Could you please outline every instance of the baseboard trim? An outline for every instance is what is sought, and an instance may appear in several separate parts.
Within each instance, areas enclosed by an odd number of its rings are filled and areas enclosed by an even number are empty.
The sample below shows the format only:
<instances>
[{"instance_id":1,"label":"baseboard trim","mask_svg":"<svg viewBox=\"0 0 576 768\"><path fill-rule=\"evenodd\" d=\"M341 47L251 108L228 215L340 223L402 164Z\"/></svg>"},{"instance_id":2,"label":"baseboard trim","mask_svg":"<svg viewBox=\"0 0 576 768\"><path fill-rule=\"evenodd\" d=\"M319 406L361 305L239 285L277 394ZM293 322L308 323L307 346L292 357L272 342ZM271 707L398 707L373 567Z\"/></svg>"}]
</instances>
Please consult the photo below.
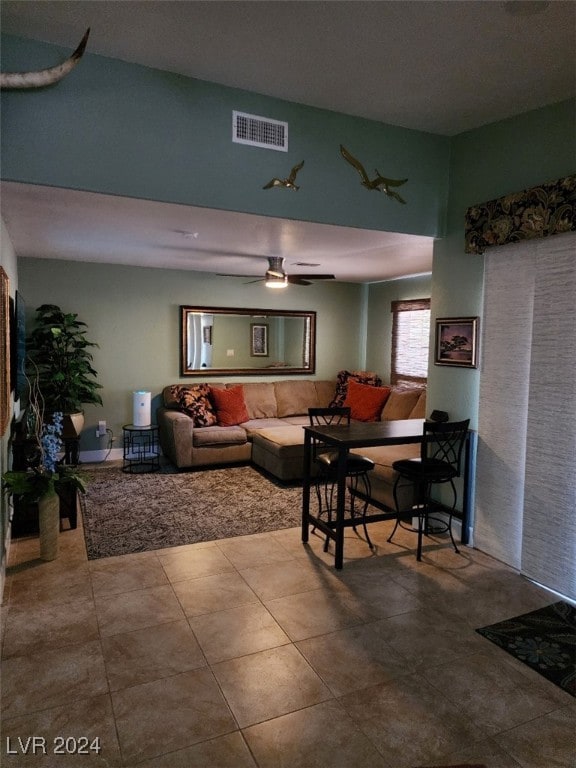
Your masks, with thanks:
<instances>
[{"instance_id":1,"label":"baseboard trim","mask_svg":"<svg viewBox=\"0 0 576 768\"><path fill-rule=\"evenodd\" d=\"M81 451L79 455L80 463L102 463L108 461L123 460L123 448L113 448L109 450L103 450Z\"/></svg>"}]
</instances>

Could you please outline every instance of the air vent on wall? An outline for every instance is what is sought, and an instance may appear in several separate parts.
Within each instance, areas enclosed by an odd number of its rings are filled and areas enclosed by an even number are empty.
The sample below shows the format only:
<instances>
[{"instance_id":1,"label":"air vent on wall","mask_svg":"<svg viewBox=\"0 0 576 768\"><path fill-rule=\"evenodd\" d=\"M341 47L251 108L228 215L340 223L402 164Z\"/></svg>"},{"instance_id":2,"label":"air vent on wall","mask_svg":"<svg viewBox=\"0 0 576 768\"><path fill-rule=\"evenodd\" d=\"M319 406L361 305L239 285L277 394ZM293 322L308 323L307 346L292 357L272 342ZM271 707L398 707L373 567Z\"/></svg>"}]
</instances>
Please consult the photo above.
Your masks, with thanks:
<instances>
[{"instance_id":1,"label":"air vent on wall","mask_svg":"<svg viewBox=\"0 0 576 768\"><path fill-rule=\"evenodd\" d=\"M245 113L233 111L233 133L232 138L234 143L239 143L286 152L288 151L288 123Z\"/></svg>"}]
</instances>

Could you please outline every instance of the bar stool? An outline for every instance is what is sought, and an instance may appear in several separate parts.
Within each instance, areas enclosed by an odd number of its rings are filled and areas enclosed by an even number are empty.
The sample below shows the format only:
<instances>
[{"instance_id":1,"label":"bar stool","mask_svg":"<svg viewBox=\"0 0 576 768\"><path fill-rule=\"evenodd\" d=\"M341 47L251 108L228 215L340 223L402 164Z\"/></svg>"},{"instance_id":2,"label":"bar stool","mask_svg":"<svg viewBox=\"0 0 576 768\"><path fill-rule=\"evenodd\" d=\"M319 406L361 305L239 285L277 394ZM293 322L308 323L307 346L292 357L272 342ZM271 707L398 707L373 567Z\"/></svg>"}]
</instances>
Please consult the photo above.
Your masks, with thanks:
<instances>
[{"instance_id":1,"label":"bar stool","mask_svg":"<svg viewBox=\"0 0 576 768\"><path fill-rule=\"evenodd\" d=\"M428 421L424 423L420 458L411 458L398 460L391 465L397 474L393 490L397 516L395 526L387 541L391 542L399 526L407 530L413 530L412 518L418 514L418 531L417 560L421 561L422 551L422 536L430 533L430 520L434 521L434 533L448 532L455 552L459 552L452 533L452 521L457 501L457 494L454 479L461 476L462 455L469 427L469 419L463 421L453 422L436 422ZM435 502L431 497L433 487L442 484L449 484L452 490L453 502L451 507ZM400 489L408 485L413 487L415 504L408 510L401 510L398 498ZM448 521L431 516L435 510L448 514Z\"/></svg>"},{"instance_id":2,"label":"bar stool","mask_svg":"<svg viewBox=\"0 0 576 768\"><path fill-rule=\"evenodd\" d=\"M328 523L332 522L332 515L336 508L334 501L334 492L337 486L338 472L338 452L331 450L321 441L313 438L312 443L312 460L318 471L318 478L315 486L319 509L319 518L325 511ZM363 487L364 502L361 517L366 540L370 548L374 548L368 534L365 518L371 492L369 473L374 469L374 462L369 458L353 453L349 453L346 458L345 474L348 488L355 491L361 482ZM344 425L349 425L351 409L347 407L309 408L308 412L311 426ZM357 532L355 522L355 495L350 493L350 512L353 530ZM329 537L325 537L324 552L328 549Z\"/></svg>"}]
</instances>

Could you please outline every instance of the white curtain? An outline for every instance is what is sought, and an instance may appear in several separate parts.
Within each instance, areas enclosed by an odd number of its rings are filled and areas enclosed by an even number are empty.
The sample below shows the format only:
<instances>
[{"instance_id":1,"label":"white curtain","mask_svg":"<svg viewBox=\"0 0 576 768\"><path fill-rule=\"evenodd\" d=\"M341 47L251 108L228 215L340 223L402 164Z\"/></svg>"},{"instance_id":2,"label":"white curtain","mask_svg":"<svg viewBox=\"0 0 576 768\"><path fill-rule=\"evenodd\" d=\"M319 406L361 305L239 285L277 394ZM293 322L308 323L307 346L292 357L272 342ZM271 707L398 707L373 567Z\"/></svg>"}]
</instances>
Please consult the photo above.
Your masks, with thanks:
<instances>
[{"instance_id":1,"label":"white curtain","mask_svg":"<svg viewBox=\"0 0 576 768\"><path fill-rule=\"evenodd\" d=\"M485 272L478 445L474 542L477 547L518 569L531 578L571 598L576 598L576 234L571 233L493 249L485 257Z\"/></svg>"}]
</instances>

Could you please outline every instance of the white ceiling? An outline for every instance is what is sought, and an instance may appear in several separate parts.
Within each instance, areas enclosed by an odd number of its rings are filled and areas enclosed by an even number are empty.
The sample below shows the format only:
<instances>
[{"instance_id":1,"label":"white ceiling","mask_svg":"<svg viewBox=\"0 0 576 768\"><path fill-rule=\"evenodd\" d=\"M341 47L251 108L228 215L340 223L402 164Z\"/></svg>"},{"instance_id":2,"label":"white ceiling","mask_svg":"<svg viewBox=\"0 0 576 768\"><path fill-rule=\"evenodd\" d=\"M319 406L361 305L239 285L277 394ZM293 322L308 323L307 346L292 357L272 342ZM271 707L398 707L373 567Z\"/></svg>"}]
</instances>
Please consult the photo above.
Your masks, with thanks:
<instances>
[{"instance_id":1,"label":"white ceiling","mask_svg":"<svg viewBox=\"0 0 576 768\"><path fill-rule=\"evenodd\" d=\"M323 1L165 0L86 0L78 2L2 0L0 7L2 31L74 48L88 25L91 29L88 51L293 101L378 120L403 127L451 135L576 95L576 2L559 2L424 0ZM2 183L2 212L18 255L77 259L262 275L268 255L285 255L288 272L333 272L339 280L365 282L431 270L431 240L427 239L135 200ZM320 263L318 268L292 267L298 261Z\"/></svg>"}]
</instances>

